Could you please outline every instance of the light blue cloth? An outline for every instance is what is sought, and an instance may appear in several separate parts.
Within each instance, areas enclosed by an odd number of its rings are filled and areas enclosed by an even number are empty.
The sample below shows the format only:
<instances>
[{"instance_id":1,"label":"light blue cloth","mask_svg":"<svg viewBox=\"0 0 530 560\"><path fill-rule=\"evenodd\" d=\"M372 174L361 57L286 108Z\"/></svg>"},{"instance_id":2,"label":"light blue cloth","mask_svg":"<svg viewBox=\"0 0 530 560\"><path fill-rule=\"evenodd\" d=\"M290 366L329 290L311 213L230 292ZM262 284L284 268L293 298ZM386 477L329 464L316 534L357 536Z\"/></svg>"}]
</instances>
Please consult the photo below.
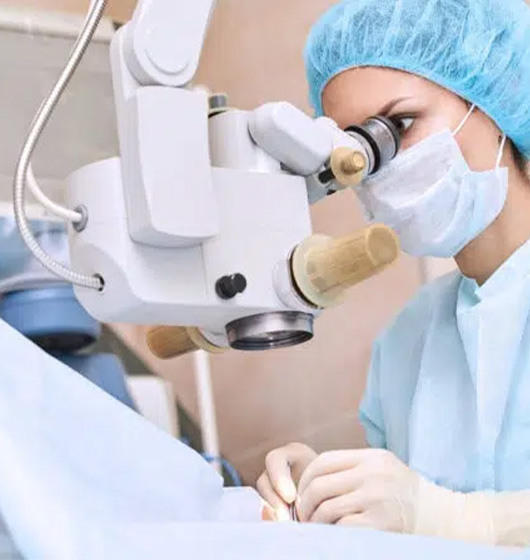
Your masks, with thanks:
<instances>
[{"instance_id":1,"label":"light blue cloth","mask_svg":"<svg viewBox=\"0 0 530 560\"><path fill-rule=\"evenodd\" d=\"M0 515L21 553L27 559L66 560L132 559L133 554L103 554L100 547L105 548L112 529L119 530L135 527L138 533L165 524L223 521L229 522L260 520L262 503L253 491L245 488L238 493L223 489L222 479L199 455L99 389L92 383L42 351L5 323L0 322Z\"/></svg>"},{"instance_id":2,"label":"light blue cloth","mask_svg":"<svg viewBox=\"0 0 530 560\"><path fill-rule=\"evenodd\" d=\"M58 360L81 375L85 378L129 408L136 410L136 406L128 388L127 381L127 373L121 360L115 355L111 354L76 355L66 354L53 355Z\"/></svg>"},{"instance_id":3,"label":"light blue cloth","mask_svg":"<svg viewBox=\"0 0 530 560\"><path fill-rule=\"evenodd\" d=\"M261 502L251 489L223 489L221 477L196 453L160 430L36 347L0 320L0 515L5 522L5 530L0 524L0 554L5 550L13 560L20 554L27 560L126 560L166 559L221 560L347 560L358 558L408 560L412 558L479 560L500 560L521 556L516 552L413 536L388 534L333 526L260 522Z\"/></svg>"},{"instance_id":4,"label":"light blue cloth","mask_svg":"<svg viewBox=\"0 0 530 560\"><path fill-rule=\"evenodd\" d=\"M530 156L530 10L523 0L344 0L329 10L314 27L309 37L306 49L306 65L312 103L318 115L322 114L321 96L325 86L334 76L349 68L365 66L389 67L407 71L427 78L472 102L489 115L526 156Z\"/></svg>"},{"instance_id":5,"label":"light blue cloth","mask_svg":"<svg viewBox=\"0 0 530 560\"><path fill-rule=\"evenodd\" d=\"M366 393L361 406L361 417L370 445L391 450L411 467L432 481L451 489L466 492L485 489L512 490L530 489L530 240L511 256L483 286L455 272L425 287L376 343Z\"/></svg>"}]
</instances>

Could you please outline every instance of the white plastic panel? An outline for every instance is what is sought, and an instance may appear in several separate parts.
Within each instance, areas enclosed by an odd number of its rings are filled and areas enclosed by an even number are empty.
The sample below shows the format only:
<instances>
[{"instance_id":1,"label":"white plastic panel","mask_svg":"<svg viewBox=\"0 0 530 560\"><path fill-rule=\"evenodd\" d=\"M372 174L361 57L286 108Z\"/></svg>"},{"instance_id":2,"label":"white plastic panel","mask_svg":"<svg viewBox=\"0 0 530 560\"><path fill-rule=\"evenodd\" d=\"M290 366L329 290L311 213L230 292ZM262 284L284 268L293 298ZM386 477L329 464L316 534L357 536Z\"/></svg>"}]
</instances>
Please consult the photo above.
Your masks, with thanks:
<instances>
[{"instance_id":1,"label":"white plastic panel","mask_svg":"<svg viewBox=\"0 0 530 560\"><path fill-rule=\"evenodd\" d=\"M222 220L221 234L194 248L158 248L134 242L128 233L119 160L115 158L89 166L74 174L69 181L69 203L74 207L81 203L87 207L89 216L87 228L81 233L69 232L73 268L87 274L100 274L106 283L103 293L87 289L76 289L77 297L90 314L102 322L198 326L210 332L223 332L227 323L238 318L273 311L290 310L276 295L273 279L275 266L298 242L311 233L304 179L283 174L265 174L213 168L212 174L218 198L224 202L220 206ZM241 263L245 263L245 272L250 288L241 296L229 302L222 301L215 292L215 283L219 275Z\"/></svg>"},{"instance_id":2,"label":"white plastic panel","mask_svg":"<svg viewBox=\"0 0 530 560\"><path fill-rule=\"evenodd\" d=\"M251 113L239 110L230 110L209 118L210 146L211 159L213 167L219 167L269 173L281 172L281 166L279 161L273 158L262 149L256 145L249 132L249 120Z\"/></svg>"},{"instance_id":3,"label":"white plastic panel","mask_svg":"<svg viewBox=\"0 0 530 560\"><path fill-rule=\"evenodd\" d=\"M279 260L286 259L295 246L312 233L305 183L304 178L281 174L271 175L221 169L213 169L216 188L223 195L219 197L221 221L221 234L205 243L204 250L207 284L211 299L224 306L252 306L258 303L272 307L284 307L277 294L274 284L274 271ZM248 286L244 293L229 301L221 301L214 292L215 282L223 276L240 273L246 277Z\"/></svg>"},{"instance_id":4,"label":"white plastic panel","mask_svg":"<svg viewBox=\"0 0 530 560\"><path fill-rule=\"evenodd\" d=\"M137 80L144 85L153 84L161 84L173 86L182 86L191 81L197 69L204 40L215 5L215 0L139 0L133 19L126 27L126 54L128 65Z\"/></svg>"},{"instance_id":5,"label":"white plastic panel","mask_svg":"<svg viewBox=\"0 0 530 560\"><path fill-rule=\"evenodd\" d=\"M208 144L207 101L204 93L164 87L145 87L138 89L128 104L128 119L130 123L130 137L122 142L122 160L129 229L131 236L138 242L162 247L190 246L218 233L219 229L216 202L211 180Z\"/></svg>"},{"instance_id":6,"label":"white plastic panel","mask_svg":"<svg viewBox=\"0 0 530 560\"><path fill-rule=\"evenodd\" d=\"M251 136L258 145L277 160L284 164L288 169L302 176L307 176L317 172L328 160L333 149L332 132L317 125L315 121L300 110L287 102L267 103L256 110L251 114L249 124Z\"/></svg>"}]
</instances>

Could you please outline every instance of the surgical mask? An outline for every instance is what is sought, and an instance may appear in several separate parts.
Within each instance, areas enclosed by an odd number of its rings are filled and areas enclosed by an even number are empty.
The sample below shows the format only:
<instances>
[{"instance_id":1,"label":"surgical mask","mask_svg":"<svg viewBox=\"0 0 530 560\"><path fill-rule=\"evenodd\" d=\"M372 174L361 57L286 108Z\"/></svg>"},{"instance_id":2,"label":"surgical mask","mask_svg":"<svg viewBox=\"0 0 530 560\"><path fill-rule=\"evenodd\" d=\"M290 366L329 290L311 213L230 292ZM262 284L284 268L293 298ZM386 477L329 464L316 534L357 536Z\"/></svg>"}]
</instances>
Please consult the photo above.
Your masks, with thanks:
<instances>
[{"instance_id":1,"label":"surgical mask","mask_svg":"<svg viewBox=\"0 0 530 560\"><path fill-rule=\"evenodd\" d=\"M462 129L474 110L474 105L454 133L448 129L424 140L400 154L379 172L367 180L356 190L369 220L387 225L397 233L404 251L412 256L453 257L482 232L498 217L506 201L508 185L508 170L500 166L506 140L503 136L495 168L489 171L479 172L471 170L465 159L455 138Z\"/></svg>"}]
</instances>

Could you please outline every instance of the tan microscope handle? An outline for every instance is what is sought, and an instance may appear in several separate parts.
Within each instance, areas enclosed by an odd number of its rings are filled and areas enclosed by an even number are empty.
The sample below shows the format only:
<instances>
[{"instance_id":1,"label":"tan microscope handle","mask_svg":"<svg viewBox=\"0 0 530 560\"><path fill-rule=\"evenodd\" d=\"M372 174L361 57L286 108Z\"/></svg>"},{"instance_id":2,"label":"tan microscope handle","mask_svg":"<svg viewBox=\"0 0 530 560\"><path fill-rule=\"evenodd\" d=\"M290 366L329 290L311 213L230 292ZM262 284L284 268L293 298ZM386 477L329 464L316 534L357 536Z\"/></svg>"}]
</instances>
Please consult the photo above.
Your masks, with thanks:
<instances>
[{"instance_id":1,"label":"tan microscope handle","mask_svg":"<svg viewBox=\"0 0 530 560\"><path fill-rule=\"evenodd\" d=\"M389 228L383 225L372 225L364 230L348 236L336 239L320 235L310 237L295 249L292 258L292 271L295 284L302 296L315 306L325 308L335 305L343 300L349 288L381 272L396 262L400 253L400 246L396 234Z\"/></svg>"},{"instance_id":2,"label":"tan microscope handle","mask_svg":"<svg viewBox=\"0 0 530 560\"><path fill-rule=\"evenodd\" d=\"M327 236L317 235L310 237L296 248L292 257L292 267L293 279L298 290L304 298L316 307L326 308L341 302L349 288L377 274L387 268L398 259L400 250L399 242L395 233L384 225L373 225L360 232L342 238L334 239ZM228 349L212 345L197 327L176 327L158 326L150 329L147 334L147 344L152 353L160 359L171 359L201 349L211 353L222 353Z\"/></svg>"},{"instance_id":3,"label":"tan microscope handle","mask_svg":"<svg viewBox=\"0 0 530 560\"><path fill-rule=\"evenodd\" d=\"M151 352L157 357L165 360L178 357L199 350L203 350L212 353L221 353L227 350L214 345L206 339L199 329L192 327L178 327L158 326L150 329L147 333L146 338L147 344Z\"/></svg>"},{"instance_id":4,"label":"tan microscope handle","mask_svg":"<svg viewBox=\"0 0 530 560\"><path fill-rule=\"evenodd\" d=\"M330 167L334 175L337 186L344 188L354 187L360 183L365 176L368 163L364 154L358 151L345 147L340 147L333 150L330 160Z\"/></svg>"}]
</instances>

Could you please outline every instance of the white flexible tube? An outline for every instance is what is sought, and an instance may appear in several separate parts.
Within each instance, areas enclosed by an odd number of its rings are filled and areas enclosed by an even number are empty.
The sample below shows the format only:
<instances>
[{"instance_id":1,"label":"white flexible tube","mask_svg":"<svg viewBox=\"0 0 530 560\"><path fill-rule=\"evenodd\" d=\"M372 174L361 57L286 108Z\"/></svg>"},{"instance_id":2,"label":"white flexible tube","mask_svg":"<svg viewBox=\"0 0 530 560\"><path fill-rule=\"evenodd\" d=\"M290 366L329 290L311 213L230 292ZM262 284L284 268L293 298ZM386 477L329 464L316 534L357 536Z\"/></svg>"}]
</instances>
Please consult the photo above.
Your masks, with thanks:
<instances>
[{"instance_id":1,"label":"white flexible tube","mask_svg":"<svg viewBox=\"0 0 530 560\"><path fill-rule=\"evenodd\" d=\"M48 198L42 191L35 177L31 163L28 165L27 179L27 185L30 191L38 202L52 214L57 217L69 222L76 223L82 221L83 217L80 213L69 209L57 204Z\"/></svg>"},{"instance_id":2,"label":"white flexible tube","mask_svg":"<svg viewBox=\"0 0 530 560\"><path fill-rule=\"evenodd\" d=\"M212 464L218 472L222 472L222 466L220 457L219 439L216 418L215 403L212 386L211 377L211 367L209 355L205 352L201 350L194 353L194 361L197 389L197 394L203 442L203 449L204 453L207 457L212 458Z\"/></svg>"},{"instance_id":3,"label":"white flexible tube","mask_svg":"<svg viewBox=\"0 0 530 560\"><path fill-rule=\"evenodd\" d=\"M97 290L101 290L104 285L102 279L98 276L89 276L78 273L62 265L45 252L39 245L32 231L25 212L25 191L28 172L32 157L39 140L53 112L83 57L92 39L106 8L107 0L92 0L90 9L81 32L64 69L49 95L41 105L33 122L20 155L16 170L13 188L13 202L16 221L22 238L27 247L36 259L46 268L60 278L72 284Z\"/></svg>"}]
</instances>

